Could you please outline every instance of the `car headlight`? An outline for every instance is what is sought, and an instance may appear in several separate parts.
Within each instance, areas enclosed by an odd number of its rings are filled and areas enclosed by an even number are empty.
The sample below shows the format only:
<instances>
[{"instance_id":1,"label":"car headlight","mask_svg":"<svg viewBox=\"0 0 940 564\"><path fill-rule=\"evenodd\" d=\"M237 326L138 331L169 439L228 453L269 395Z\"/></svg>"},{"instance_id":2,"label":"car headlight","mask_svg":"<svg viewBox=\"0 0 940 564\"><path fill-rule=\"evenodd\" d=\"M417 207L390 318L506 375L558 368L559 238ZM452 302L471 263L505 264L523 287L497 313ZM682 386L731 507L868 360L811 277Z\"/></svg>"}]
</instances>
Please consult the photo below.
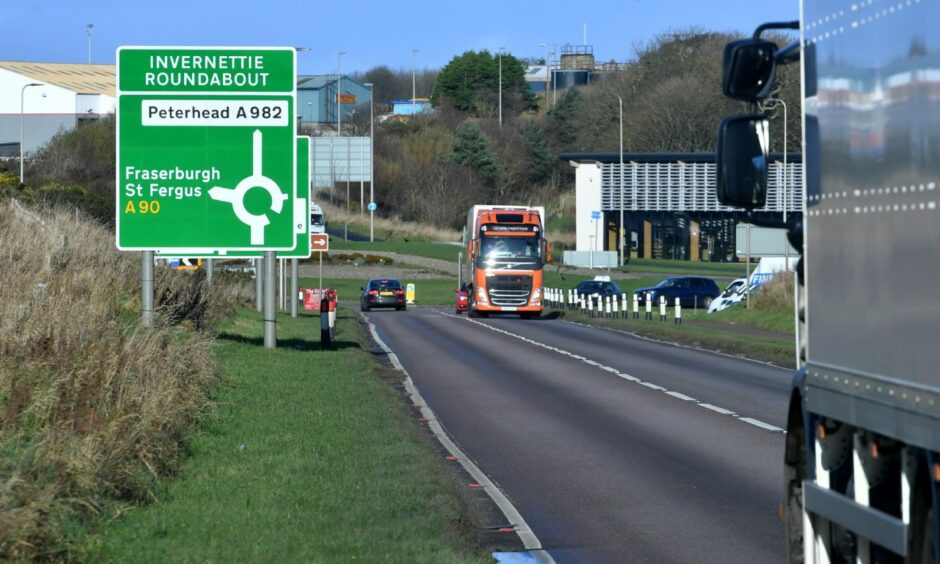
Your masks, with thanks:
<instances>
[{"instance_id":1,"label":"car headlight","mask_svg":"<svg viewBox=\"0 0 940 564\"><path fill-rule=\"evenodd\" d=\"M487 304L487 299L485 289L481 287L477 287L477 301L483 304Z\"/></svg>"}]
</instances>

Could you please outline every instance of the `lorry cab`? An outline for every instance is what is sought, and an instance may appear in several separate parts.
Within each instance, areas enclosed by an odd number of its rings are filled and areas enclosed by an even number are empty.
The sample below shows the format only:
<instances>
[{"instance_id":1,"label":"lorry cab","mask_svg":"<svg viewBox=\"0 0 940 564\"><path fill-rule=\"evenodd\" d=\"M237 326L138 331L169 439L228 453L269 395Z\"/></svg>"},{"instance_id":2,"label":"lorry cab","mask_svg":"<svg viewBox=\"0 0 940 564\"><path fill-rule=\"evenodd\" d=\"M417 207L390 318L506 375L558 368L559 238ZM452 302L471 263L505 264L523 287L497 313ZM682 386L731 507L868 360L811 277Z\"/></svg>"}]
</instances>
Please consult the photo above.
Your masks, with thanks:
<instances>
[{"instance_id":1,"label":"lorry cab","mask_svg":"<svg viewBox=\"0 0 940 564\"><path fill-rule=\"evenodd\" d=\"M320 206L311 203L310 208L310 234L320 234L325 233L325 221L323 212Z\"/></svg>"},{"instance_id":2,"label":"lorry cab","mask_svg":"<svg viewBox=\"0 0 940 564\"><path fill-rule=\"evenodd\" d=\"M542 312L541 294L543 265L550 259L550 249L544 237L542 221L543 208L476 206L471 211L467 230L473 235L468 244L469 267L474 290L470 297L470 315L484 316L490 313L510 312L517 313L523 317L534 317Z\"/></svg>"}]
</instances>

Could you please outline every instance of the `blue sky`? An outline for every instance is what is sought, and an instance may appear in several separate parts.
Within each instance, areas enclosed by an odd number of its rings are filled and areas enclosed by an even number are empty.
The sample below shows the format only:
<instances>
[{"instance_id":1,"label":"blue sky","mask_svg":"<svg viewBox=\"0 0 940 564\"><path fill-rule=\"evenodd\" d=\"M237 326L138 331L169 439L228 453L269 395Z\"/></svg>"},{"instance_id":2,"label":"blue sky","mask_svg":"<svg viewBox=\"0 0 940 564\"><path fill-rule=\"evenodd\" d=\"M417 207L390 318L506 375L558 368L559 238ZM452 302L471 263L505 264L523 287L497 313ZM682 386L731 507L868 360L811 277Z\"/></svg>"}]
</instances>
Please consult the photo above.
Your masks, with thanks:
<instances>
[{"instance_id":1,"label":"blue sky","mask_svg":"<svg viewBox=\"0 0 940 564\"><path fill-rule=\"evenodd\" d=\"M0 60L85 63L87 59L87 23L93 23L92 62L114 64L115 50L120 45L279 45L307 47L311 51L299 53L299 73L308 74L336 72L338 51L346 51L341 63L343 72L364 71L383 63L393 68L410 68L413 48L421 50L416 56L417 67L440 67L465 50L505 48L518 57L543 57L546 50L538 44L582 44L583 24L587 24L587 38L599 60L629 60L636 45L642 45L660 33L697 28L712 31L737 31L749 33L761 22L798 19L798 0L767 2L751 0L680 0L524 1L504 0L379 2L368 0L259 1L235 0L18 0L5 3L0 13Z\"/></svg>"}]
</instances>

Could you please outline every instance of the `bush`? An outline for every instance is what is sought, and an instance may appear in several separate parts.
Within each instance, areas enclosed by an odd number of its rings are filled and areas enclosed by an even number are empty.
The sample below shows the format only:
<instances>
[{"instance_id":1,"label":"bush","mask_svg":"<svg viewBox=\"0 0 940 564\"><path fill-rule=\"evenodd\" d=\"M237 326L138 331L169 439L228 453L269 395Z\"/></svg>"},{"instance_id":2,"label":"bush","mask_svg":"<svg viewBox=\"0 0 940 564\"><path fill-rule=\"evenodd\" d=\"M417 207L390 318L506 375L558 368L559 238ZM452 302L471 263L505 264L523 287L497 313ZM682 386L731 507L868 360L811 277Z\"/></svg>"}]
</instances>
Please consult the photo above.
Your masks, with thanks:
<instances>
[{"instance_id":1,"label":"bush","mask_svg":"<svg viewBox=\"0 0 940 564\"><path fill-rule=\"evenodd\" d=\"M794 307L794 281L792 272L782 271L775 274L766 282L759 287L759 291L755 292L752 298L752 307L756 309L770 310L784 312L792 312Z\"/></svg>"},{"instance_id":2,"label":"bush","mask_svg":"<svg viewBox=\"0 0 940 564\"><path fill-rule=\"evenodd\" d=\"M67 211L37 210L17 211L5 200L0 207L0 246L3 250L3 266L0 270L0 485L0 560L73 559L77 556L75 535L82 522L100 515L115 500L153 500L159 480L177 468L184 453L182 442L189 427L212 406L207 393L217 384L210 348L212 324L237 300L252 299L247 287L208 289L198 277L166 269L157 273L154 292L159 297L155 330L140 327L140 255L115 251L112 233Z\"/></svg>"}]
</instances>

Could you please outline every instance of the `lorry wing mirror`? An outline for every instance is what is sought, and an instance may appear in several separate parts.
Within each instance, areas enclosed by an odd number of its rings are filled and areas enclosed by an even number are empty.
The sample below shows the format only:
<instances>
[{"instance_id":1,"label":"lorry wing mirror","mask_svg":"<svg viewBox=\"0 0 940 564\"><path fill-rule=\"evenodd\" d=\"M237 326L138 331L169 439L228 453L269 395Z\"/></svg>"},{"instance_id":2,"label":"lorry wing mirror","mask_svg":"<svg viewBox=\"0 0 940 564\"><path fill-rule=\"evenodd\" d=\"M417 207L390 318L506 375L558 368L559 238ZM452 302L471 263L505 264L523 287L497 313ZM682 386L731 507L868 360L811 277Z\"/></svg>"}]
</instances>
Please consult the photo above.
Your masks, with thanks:
<instances>
[{"instance_id":1,"label":"lorry wing mirror","mask_svg":"<svg viewBox=\"0 0 940 564\"><path fill-rule=\"evenodd\" d=\"M769 127L767 118L762 115L741 115L727 118L722 121L719 127L717 157L717 198L723 205L750 210L765 206L768 180L768 171Z\"/></svg>"},{"instance_id":2,"label":"lorry wing mirror","mask_svg":"<svg viewBox=\"0 0 940 564\"><path fill-rule=\"evenodd\" d=\"M723 93L729 98L751 102L765 99L770 96L775 79L775 63L774 56L777 50L777 45L771 41L750 38L727 43L724 50L722 81Z\"/></svg>"}]
</instances>

